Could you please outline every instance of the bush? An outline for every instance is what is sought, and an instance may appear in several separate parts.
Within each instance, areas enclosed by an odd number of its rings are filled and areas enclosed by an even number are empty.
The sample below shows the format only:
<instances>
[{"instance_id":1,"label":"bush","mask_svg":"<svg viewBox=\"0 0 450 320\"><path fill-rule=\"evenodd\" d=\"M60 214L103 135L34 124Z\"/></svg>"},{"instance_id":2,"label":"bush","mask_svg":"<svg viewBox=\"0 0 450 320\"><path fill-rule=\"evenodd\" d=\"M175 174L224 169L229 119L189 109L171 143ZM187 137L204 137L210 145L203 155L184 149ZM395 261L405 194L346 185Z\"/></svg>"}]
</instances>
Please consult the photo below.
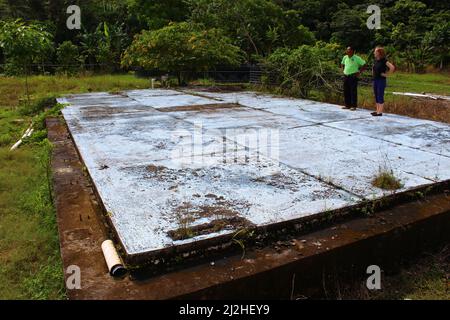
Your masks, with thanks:
<instances>
[{"instance_id":1,"label":"bush","mask_svg":"<svg viewBox=\"0 0 450 320\"><path fill-rule=\"evenodd\" d=\"M45 27L39 24L31 23L26 23L20 20L9 22L0 22L0 46L3 50L6 62L5 73L9 75L20 75L27 72L27 65L35 63L41 63L46 61L52 52L53 46L53 36L47 31Z\"/></svg>"},{"instance_id":2,"label":"bush","mask_svg":"<svg viewBox=\"0 0 450 320\"><path fill-rule=\"evenodd\" d=\"M171 72L177 74L179 85L182 81L182 74L200 71L205 71L220 64L225 65L239 65L243 54L239 48L231 44L231 40L223 35L222 31L215 29L203 30L200 26L182 22L184 23L173 23L166 27L155 31L143 31L140 35L136 36L132 44L126 51L123 56L122 65L126 67L141 67L151 70L155 69L164 72Z\"/></svg>"},{"instance_id":3,"label":"bush","mask_svg":"<svg viewBox=\"0 0 450 320\"><path fill-rule=\"evenodd\" d=\"M292 95L298 95L304 98L308 98L312 89L327 91L337 91L337 85L336 81L340 76L338 65L335 60L335 50L331 47L324 47L320 45L313 46L303 45L296 49L279 49L263 61L265 69L268 74L267 78L275 79L280 85L281 90Z\"/></svg>"},{"instance_id":4,"label":"bush","mask_svg":"<svg viewBox=\"0 0 450 320\"><path fill-rule=\"evenodd\" d=\"M52 96L47 97L41 98L34 102L30 104L26 103L19 108L19 112L21 115L25 115L30 116L36 115L46 110L46 109L50 109L54 107L56 104L56 97Z\"/></svg>"},{"instance_id":5,"label":"bush","mask_svg":"<svg viewBox=\"0 0 450 320\"><path fill-rule=\"evenodd\" d=\"M55 103L52 107L47 109L43 112L39 113L34 119L34 127L36 132L40 130L46 130L45 123L46 118L52 116L59 116L61 113L61 111L64 107L64 105Z\"/></svg>"},{"instance_id":6,"label":"bush","mask_svg":"<svg viewBox=\"0 0 450 320\"><path fill-rule=\"evenodd\" d=\"M50 104L41 112L36 115L33 119L33 125L34 133L29 137L24 139L24 144L39 144L46 140L47 136L47 131L45 122L46 118L53 116L58 116L61 114L61 110L65 105L57 104L55 100L52 105ZM49 99L48 101L49 103L53 100Z\"/></svg>"},{"instance_id":7,"label":"bush","mask_svg":"<svg viewBox=\"0 0 450 320\"><path fill-rule=\"evenodd\" d=\"M57 62L60 66L57 69L57 73L69 75L74 75L78 73L78 69L82 67L82 59L80 55L78 47L70 41L65 41L58 47L57 52Z\"/></svg>"}]
</instances>

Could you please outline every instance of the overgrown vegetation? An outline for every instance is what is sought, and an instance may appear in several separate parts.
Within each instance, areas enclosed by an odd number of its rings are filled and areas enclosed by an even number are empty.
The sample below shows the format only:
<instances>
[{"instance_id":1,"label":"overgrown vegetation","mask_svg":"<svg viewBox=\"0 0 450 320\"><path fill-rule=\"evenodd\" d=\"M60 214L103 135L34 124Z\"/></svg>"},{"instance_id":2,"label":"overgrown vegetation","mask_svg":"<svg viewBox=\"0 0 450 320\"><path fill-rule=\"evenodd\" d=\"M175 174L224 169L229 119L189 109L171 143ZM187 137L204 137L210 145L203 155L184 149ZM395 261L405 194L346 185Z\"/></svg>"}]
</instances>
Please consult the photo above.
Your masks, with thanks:
<instances>
[{"instance_id":1,"label":"overgrown vegetation","mask_svg":"<svg viewBox=\"0 0 450 320\"><path fill-rule=\"evenodd\" d=\"M399 299L422 300L450 300L449 278L450 270L449 266L450 252L450 247L446 246L435 252L425 254L415 263L403 268L398 274L391 274L384 277L382 290L370 293L368 298L375 300Z\"/></svg>"},{"instance_id":2,"label":"overgrown vegetation","mask_svg":"<svg viewBox=\"0 0 450 320\"><path fill-rule=\"evenodd\" d=\"M202 30L197 26L183 22L183 23L172 24L159 30L153 31L145 31L136 37L129 49L125 52L122 62L125 67L136 66L144 67L149 70L155 70L170 71L176 73L180 85L182 82L182 72L189 74L189 72L204 71L211 69L220 64L235 66L241 62L241 50L237 47L231 44L231 40L223 35L222 31L215 29Z\"/></svg>"},{"instance_id":3,"label":"overgrown vegetation","mask_svg":"<svg viewBox=\"0 0 450 320\"><path fill-rule=\"evenodd\" d=\"M302 98L307 98L312 90L325 91L336 91L337 87L336 82L340 74L335 59L338 47L320 43L315 46L302 45L301 47L292 50L288 49L278 49L265 60L265 65L267 78L263 78L263 84L269 84L272 82L279 84L278 89L283 93L294 95L299 94ZM274 74L276 75L275 80L269 76Z\"/></svg>"},{"instance_id":4,"label":"overgrown vegetation","mask_svg":"<svg viewBox=\"0 0 450 320\"><path fill-rule=\"evenodd\" d=\"M27 102L26 89L28 82L28 91L32 100L37 100L43 98L71 93L78 93L97 92L102 91L107 92L120 91L124 88L135 89L140 89L149 88L150 82L146 79L141 79L137 78L133 75L97 75L93 76L66 77L64 76L35 76L31 77L27 80L23 77L17 77L13 78L7 77L0 77L0 95L2 98L0 101L0 108L6 108L9 110L15 111Z\"/></svg>"},{"instance_id":5,"label":"overgrown vegetation","mask_svg":"<svg viewBox=\"0 0 450 320\"><path fill-rule=\"evenodd\" d=\"M28 143L28 146L14 152L10 152L7 147L0 148L0 161L2 169L0 175L0 299L59 299L64 297L62 266L59 253L59 242L56 221L48 179L49 157L51 146L45 138L39 142Z\"/></svg>"},{"instance_id":6,"label":"overgrown vegetation","mask_svg":"<svg viewBox=\"0 0 450 320\"><path fill-rule=\"evenodd\" d=\"M64 299L65 295L62 265L59 250L59 243L55 212L52 200L49 165L51 148L44 125L44 118L49 115L58 115L62 106L56 105L54 97L62 93L73 92L86 92L90 90L118 90L149 87L146 81L127 76L100 76L88 78L45 77L41 76L30 79L29 88L32 100L23 99L25 92L25 81L20 78L0 78L0 94L3 98L0 107L0 285L0 299ZM10 146L17 141L32 121L36 132L17 150L13 152L9 151Z\"/></svg>"},{"instance_id":7,"label":"overgrown vegetation","mask_svg":"<svg viewBox=\"0 0 450 320\"><path fill-rule=\"evenodd\" d=\"M409 261L408 265L403 265L401 270L397 270L398 272L382 275L382 286L381 290L367 290L365 279L352 285L345 285L338 282L334 283L327 283L327 289L333 293L326 297L329 299L348 299L352 300L356 299L373 300L450 300L449 280L450 268L449 270L450 246L445 246L434 252L428 252L415 261Z\"/></svg>"},{"instance_id":8,"label":"overgrown vegetation","mask_svg":"<svg viewBox=\"0 0 450 320\"><path fill-rule=\"evenodd\" d=\"M6 64L4 68L6 74L14 75L15 74L22 74L29 71L25 68L33 63L43 63L46 56L50 55L53 47L52 44L53 37L51 33L47 31L45 27L39 23L27 24L20 20L10 22L0 21L0 47L3 51Z\"/></svg>"},{"instance_id":9,"label":"overgrown vegetation","mask_svg":"<svg viewBox=\"0 0 450 320\"><path fill-rule=\"evenodd\" d=\"M413 72L424 72L429 65L443 70L450 58L450 4L446 1L420 0L385 0L379 3L382 10L382 29L369 30L366 26L368 6L374 4L366 0L341 1L327 0L298 0L290 1L268 0L245 0L237 1L215 0L158 0L154 1L134 0L84 1L81 5L83 30L69 31L65 25L68 16L62 8L67 8L70 3L64 0L34 1L12 1L0 0L0 46L3 52L0 56L0 64L5 63L4 72L15 75L24 73L24 64L38 64L31 71L38 72L49 72L44 64L80 65L108 72L120 70L120 58L137 36L130 50L155 58L166 60L171 55L181 55L186 46L200 46L209 50L190 50L187 57L195 58L193 64L209 55L220 39L227 39L223 53L218 46L213 54L222 58L210 60L219 64L228 63L228 58L234 61L235 50L229 50L229 44L239 48L243 53L244 62L254 64L269 56L278 49L294 50L303 45L314 46L318 41L344 47L350 44L370 60L372 48L380 44L387 47L390 59L401 69ZM196 39L180 37L182 26L195 26ZM179 72L171 69L173 64L151 63L151 67L161 68L160 72ZM152 40L153 44L163 34L164 46L142 46L144 40ZM148 60L136 59L140 67L148 67ZM125 55L124 65L128 66L130 55ZM177 68L192 66L177 63ZM57 71L72 72L64 69ZM164 48L169 51L157 51ZM174 45L168 46L172 40ZM58 48L57 52L51 48Z\"/></svg>"}]
</instances>

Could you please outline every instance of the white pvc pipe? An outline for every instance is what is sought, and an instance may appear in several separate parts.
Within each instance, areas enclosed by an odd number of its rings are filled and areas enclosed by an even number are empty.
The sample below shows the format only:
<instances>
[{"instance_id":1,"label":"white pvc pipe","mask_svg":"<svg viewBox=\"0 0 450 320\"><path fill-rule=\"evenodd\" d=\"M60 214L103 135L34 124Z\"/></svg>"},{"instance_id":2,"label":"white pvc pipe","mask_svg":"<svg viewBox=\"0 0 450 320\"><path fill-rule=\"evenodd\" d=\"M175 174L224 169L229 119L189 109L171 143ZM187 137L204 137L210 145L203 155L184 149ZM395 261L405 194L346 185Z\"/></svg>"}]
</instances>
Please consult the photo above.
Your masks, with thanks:
<instances>
[{"instance_id":1,"label":"white pvc pipe","mask_svg":"<svg viewBox=\"0 0 450 320\"><path fill-rule=\"evenodd\" d=\"M123 264L113 243L111 240L107 240L102 243L102 249L109 272L111 276L119 276L117 277L123 276L126 272L126 270Z\"/></svg>"},{"instance_id":2,"label":"white pvc pipe","mask_svg":"<svg viewBox=\"0 0 450 320\"><path fill-rule=\"evenodd\" d=\"M400 95L413 97L420 98L426 98L436 100L441 100L439 99L446 100L450 100L450 97L446 96L430 94L423 94L404 92L392 92L392 94L396 95Z\"/></svg>"},{"instance_id":3,"label":"white pvc pipe","mask_svg":"<svg viewBox=\"0 0 450 320\"><path fill-rule=\"evenodd\" d=\"M24 139L31 136L34 131L34 129L32 129L33 124L31 124L29 128L26 131L20 140L15 143L11 148L10 151L12 151L16 149L23 143L23 139Z\"/></svg>"}]
</instances>

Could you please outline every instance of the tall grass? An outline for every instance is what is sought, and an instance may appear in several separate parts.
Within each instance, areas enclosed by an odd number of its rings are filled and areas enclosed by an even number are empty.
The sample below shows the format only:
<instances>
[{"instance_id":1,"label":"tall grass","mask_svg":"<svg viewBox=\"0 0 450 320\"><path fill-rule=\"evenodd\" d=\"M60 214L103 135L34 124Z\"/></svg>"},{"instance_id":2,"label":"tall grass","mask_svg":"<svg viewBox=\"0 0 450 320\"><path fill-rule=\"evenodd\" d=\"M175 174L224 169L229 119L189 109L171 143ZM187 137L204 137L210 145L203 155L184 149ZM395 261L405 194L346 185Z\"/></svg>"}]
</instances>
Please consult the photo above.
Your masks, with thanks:
<instances>
[{"instance_id":1,"label":"tall grass","mask_svg":"<svg viewBox=\"0 0 450 320\"><path fill-rule=\"evenodd\" d=\"M0 161L1 165L0 178L0 299L59 299L64 297L62 267L59 252L59 244L54 211L47 175L49 162L50 146L49 141L45 140L39 144L12 153L6 148L0 149Z\"/></svg>"},{"instance_id":2,"label":"tall grass","mask_svg":"<svg viewBox=\"0 0 450 320\"><path fill-rule=\"evenodd\" d=\"M110 91L148 87L147 81L128 75L123 76L99 76L74 78L40 76L29 78L30 104L25 97L25 78L0 78L0 151L0 299L65 299L62 264L60 256L58 234L54 207L52 202L49 170L51 150L51 146L46 137L46 130L43 124L46 115L58 114L60 106L50 108L54 103L53 97L66 93L73 93L95 91ZM32 121L35 125L35 132L17 151L9 152L11 145L18 140Z\"/></svg>"},{"instance_id":3,"label":"tall grass","mask_svg":"<svg viewBox=\"0 0 450 320\"><path fill-rule=\"evenodd\" d=\"M98 75L96 76L82 76L78 77L56 76L35 76L28 78L28 91L32 99L46 97L50 95L58 95L72 93L79 93L103 91L119 91L125 88L130 89L137 89L148 88L150 84L149 80L137 78L133 75ZM9 108L18 106L20 101L26 99L26 79L23 77L0 77L0 107Z\"/></svg>"}]
</instances>

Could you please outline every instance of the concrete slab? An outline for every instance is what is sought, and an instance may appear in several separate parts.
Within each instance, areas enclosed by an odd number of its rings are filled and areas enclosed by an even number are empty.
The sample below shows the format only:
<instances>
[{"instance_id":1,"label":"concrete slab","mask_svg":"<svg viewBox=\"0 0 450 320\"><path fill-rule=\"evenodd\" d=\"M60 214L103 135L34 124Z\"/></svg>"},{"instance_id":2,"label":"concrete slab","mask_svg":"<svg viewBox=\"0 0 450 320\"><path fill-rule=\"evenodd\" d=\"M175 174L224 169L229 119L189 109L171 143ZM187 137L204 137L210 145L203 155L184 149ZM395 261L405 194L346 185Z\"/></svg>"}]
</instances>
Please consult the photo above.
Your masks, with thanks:
<instances>
[{"instance_id":1,"label":"concrete slab","mask_svg":"<svg viewBox=\"0 0 450 320\"><path fill-rule=\"evenodd\" d=\"M305 100L261 95L250 92L236 93L182 92L158 89L67 96L59 101L70 105L62 110L70 131L127 256L154 256L189 244L191 249L226 235L231 236L244 227L261 228L282 222L292 221L351 206L366 199L373 199L450 179L450 164L449 125L391 115L375 119L365 111L348 112L337 106ZM391 170L404 186L395 192L378 189L370 183L380 168Z\"/></svg>"},{"instance_id":2,"label":"concrete slab","mask_svg":"<svg viewBox=\"0 0 450 320\"><path fill-rule=\"evenodd\" d=\"M117 279L110 276L101 249L102 242L110 237L101 218L102 212L91 184L84 171L82 162L62 120L57 117L46 120L50 140L54 146L52 153L52 176L63 266L65 270L74 265L78 266L82 272L81 289L67 290L68 299L108 299L112 300L153 299L290 299L294 297L329 298L330 291L339 279L339 290L344 284L356 282L361 283L366 281L366 267L372 264L383 266L383 272L393 272L404 259L408 261L425 251L432 250L448 242L450 234L450 207L448 183L439 186L438 194L424 193L424 198L379 211L372 215L339 221L314 232L283 236L276 241L262 245L246 243L245 257L241 252L232 251L217 257L209 256L207 260L196 258L195 265L188 265L186 260L176 268L168 270L166 265L160 267L163 274L146 271L132 272L128 277ZM65 273L65 280L70 280L71 273Z\"/></svg>"},{"instance_id":3,"label":"concrete slab","mask_svg":"<svg viewBox=\"0 0 450 320\"><path fill-rule=\"evenodd\" d=\"M328 185L295 170L274 164L271 160L262 158L258 161L249 157L248 162L234 162L232 155L225 155L232 163L223 162L221 154L218 163L205 165L195 161L191 164L189 159L178 161L178 159L156 161L147 166L119 167L111 167L106 170L94 170L93 179L103 186L99 191L108 211L128 254L133 255L197 241L235 232L236 228L232 223L217 231L213 228L206 233L191 238L178 240L171 238L170 233L179 230L183 232L187 222L191 228L225 219L230 221L234 218L239 218L240 226L262 226L343 207L355 202L351 195L341 190L337 190Z\"/></svg>"},{"instance_id":4,"label":"concrete slab","mask_svg":"<svg viewBox=\"0 0 450 320\"><path fill-rule=\"evenodd\" d=\"M204 129L219 129L242 128L277 128L277 129L298 127L311 125L311 122L276 114L263 110L256 110L252 108L244 106L220 110L220 106L212 111L208 110L182 111L170 113L172 116L180 120L183 120L193 124L201 124Z\"/></svg>"},{"instance_id":5,"label":"concrete slab","mask_svg":"<svg viewBox=\"0 0 450 320\"><path fill-rule=\"evenodd\" d=\"M360 121L352 123L346 122L341 122L329 124L332 127L363 135L391 142L441 155L446 158L450 157L450 128L448 125L426 120L414 119L407 118L395 115L391 115L385 118L363 119Z\"/></svg>"},{"instance_id":6,"label":"concrete slab","mask_svg":"<svg viewBox=\"0 0 450 320\"><path fill-rule=\"evenodd\" d=\"M416 186L428 184L434 181L441 181L450 179L450 164L449 159L423 151L409 148L381 140L380 140L319 125L315 126L280 131L279 153L281 162L314 176L362 197L370 199L392 193L392 191L386 191L373 187L371 183L374 176L382 169L392 171L403 183L405 187L396 191L406 190Z\"/></svg>"},{"instance_id":7,"label":"concrete slab","mask_svg":"<svg viewBox=\"0 0 450 320\"><path fill-rule=\"evenodd\" d=\"M166 90L167 94L162 93L165 90L157 90L153 93L148 90L143 91L133 91L123 92L124 95L133 100L143 105L155 108L162 108L182 106L195 105L203 105L215 103L225 103L224 101L220 101L216 99L192 95L184 94L170 90Z\"/></svg>"},{"instance_id":8,"label":"concrete slab","mask_svg":"<svg viewBox=\"0 0 450 320\"><path fill-rule=\"evenodd\" d=\"M222 93L200 92L204 96L220 100L229 103L234 103L244 105L256 109L260 109L281 115L314 123L318 123L365 118L372 117L365 111L359 110L351 112L340 109L343 107L337 105L321 103L309 100L275 96L264 94L258 94L254 92L242 92ZM198 92L189 91L185 91L196 94Z\"/></svg>"}]
</instances>

